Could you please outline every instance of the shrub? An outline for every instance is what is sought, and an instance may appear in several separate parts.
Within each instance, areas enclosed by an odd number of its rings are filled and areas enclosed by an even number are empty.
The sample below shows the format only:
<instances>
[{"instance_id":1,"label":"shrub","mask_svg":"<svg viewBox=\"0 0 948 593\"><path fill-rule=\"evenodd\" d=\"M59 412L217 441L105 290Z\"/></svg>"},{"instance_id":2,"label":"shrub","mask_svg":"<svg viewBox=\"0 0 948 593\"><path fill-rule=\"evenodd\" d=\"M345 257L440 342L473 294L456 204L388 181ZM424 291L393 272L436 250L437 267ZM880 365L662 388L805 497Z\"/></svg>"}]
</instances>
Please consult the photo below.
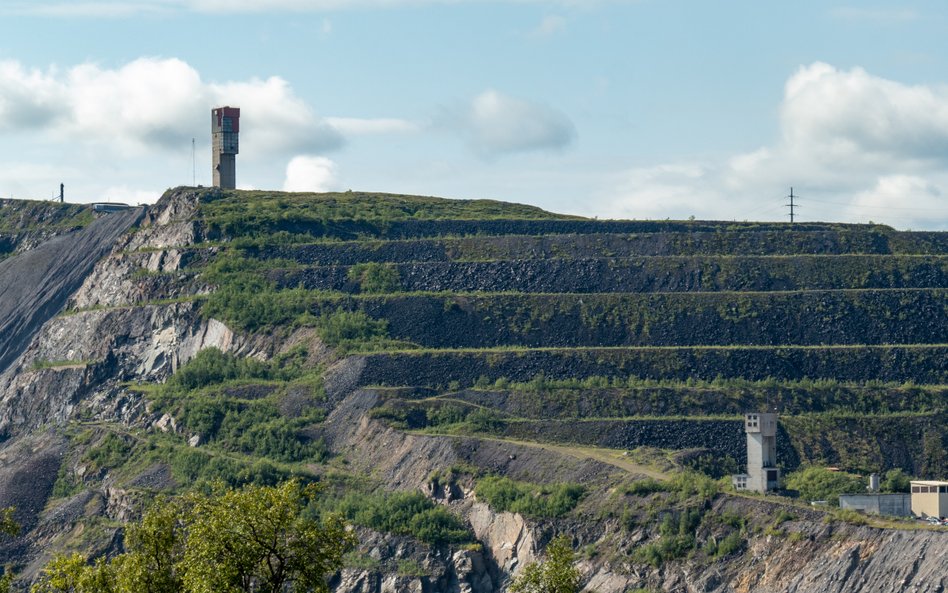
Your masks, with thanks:
<instances>
[{"instance_id":1,"label":"shrub","mask_svg":"<svg viewBox=\"0 0 948 593\"><path fill-rule=\"evenodd\" d=\"M266 379L270 377L271 370L267 364L250 358L238 358L230 354L225 353L216 348L208 348L201 351L170 378L167 386L181 390L193 390L237 379Z\"/></svg>"},{"instance_id":2,"label":"shrub","mask_svg":"<svg viewBox=\"0 0 948 593\"><path fill-rule=\"evenodd\" d=\"M910 492L910 485L911 477L906 474L903 470L898 468L887 471L883 479L880 484L880 489L882 492L895 493L905 493Z\"/></svg>"},{"instance_id":3,"label":"shrub","mask_svg":"<svg viewBox=\"0 0 948 593\"><path fill-rule=\"evenodd\" d=\"M398 271L394 266L386 264L373 262L354 264L347 272L348 280L359 283L360 291L366 293L387 293L397 291L400 287L400 280Z\"/></svg>"},{"instance_id":4,"label":"shrub","mask_svg":"<svg viewBox=\"0 0 948 593\"><path fill-rule=\"evenodd\" d=\"M88 451L84 458L97 468L110 468L118 466L126 460L132 448L124 439L113 433L108 433L98 445Z\"/></svg>"},{"instance_id":5,"label":"shrub","mask_svg":"<svg viewBox=\"0 0 948 593\"><path fill-rule=\"evenodd\" d=\"M745 543L745 541L740 532L732 532L726 536L717 544L716 549L712 555L716 558L722 558L730 555L742 549Z\"/></svg>"},{"instance_id":6,"label":"shrub","mask_svg":"<svg viewBox=\"0 0 948 593\"><path fill-rule=\"evenodd\" d=\"M322 314L316 321L316 330L321 339L329 346L347 349L382 341L387 338L387 320L375 320L362 311L348 311L338 308L335 312Z\"/></svg>"},{"instance_id":7,"label":"shrub","mask_svg":"<svg viewBox=\"0 0 948 593\"><path fill-rule=\"evenodd\" d=\"M585 493L585 487L574 484L541 485L522 482L517 482L505 477L488 476L478 480L475 490L477 497L485 501L496 510L514 512L536 518L561 517L573 509Z\"/></svg>"},{"instance_id":8,"label":"shrub","mask_svg":"<svg viewBox=\"0 0 948 593\"><path fill-rule=\"evenodd\" d=\"M419 493L403 493L364 495L350 494L338 502L336 509L352 522L365 527L398 535L409 535L431 544L468 542L473 540L473 535L459 518L452 514L443 507L437 505Z\"/></svg>"},{"instance_id":9,"label":"shrub","mask_svg":"<svg viewBox=\"0 0 948 593\"><path fill-rule=\"evenodd\" d=\"M660 492L669 490L669 485L660 481L649 478L637 480L631 482L626 485L624 490L627 495L640 496L645 496L656 492Z\"/></svg>"},{"instance_id":10,"label":"shrub","mask_svg":"<svg viewBox=\"0 0 948 593\"><path fill-rule=\"evenodd\" d=\"M496 433L503 429L504 425L504 421L495 411L487 409L480 408L467 415L466 419L470 428L474 431L479 432Z\"/></svg>"},{"instance_id":11,"label":"shrub","mask_svg":"<svg viewBox=\"0 0 948 593\"><path fill-rule=\"evenodd\" d=\"M858 492L865 490L863 477L838 471L832 471L823 467L815 466L809 466L787 475L786 480L787 488L798 490L801 497L807 500L825 500L835 506L839 506L839 494Z\"/></svg>"}]
</instances>

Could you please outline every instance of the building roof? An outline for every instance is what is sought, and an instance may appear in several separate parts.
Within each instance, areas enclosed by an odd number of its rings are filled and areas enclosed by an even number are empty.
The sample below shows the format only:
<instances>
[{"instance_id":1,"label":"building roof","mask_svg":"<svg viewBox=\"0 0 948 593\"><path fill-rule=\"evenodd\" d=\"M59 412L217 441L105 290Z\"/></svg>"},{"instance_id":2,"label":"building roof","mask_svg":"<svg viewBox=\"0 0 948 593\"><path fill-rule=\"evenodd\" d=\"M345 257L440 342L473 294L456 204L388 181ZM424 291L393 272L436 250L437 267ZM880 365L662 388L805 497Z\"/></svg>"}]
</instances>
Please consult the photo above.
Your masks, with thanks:
<instances>
[{"instance_id":1,"label":"building roof","mask_svg":"<svg viewBox=\"0 0 948 593\"><path fill-rule=\"evenodd\" d=\"M913 485L936 486L948 486L948 481L911 481L910 483Z\"/></svg>"}]
</instances>

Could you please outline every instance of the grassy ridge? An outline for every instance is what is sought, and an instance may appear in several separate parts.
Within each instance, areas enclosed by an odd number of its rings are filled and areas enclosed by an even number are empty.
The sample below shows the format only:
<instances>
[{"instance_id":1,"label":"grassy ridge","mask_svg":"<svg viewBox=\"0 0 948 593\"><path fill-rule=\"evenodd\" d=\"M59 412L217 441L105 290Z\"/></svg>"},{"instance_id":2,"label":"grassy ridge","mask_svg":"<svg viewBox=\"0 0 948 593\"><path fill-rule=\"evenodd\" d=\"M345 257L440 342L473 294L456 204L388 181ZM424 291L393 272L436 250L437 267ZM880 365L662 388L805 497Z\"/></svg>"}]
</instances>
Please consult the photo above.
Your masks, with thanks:
<instances>
[{"instance_id":1,"label":"grassy ridge","mask_svg":"<svg viewBox=\"0 0 948 593\"><path fill-rule=\"evenodd\" d=\"M267 259L287 259L310 265L350 265L360 262L471 261L562 258L575 259L606 257L659 256L758 255L857 255L861 254L928 255L942 254L948 251L948 238L938 233L914 233L873 230L840 229L813 231L748 231L736 233L714 232L670 232L662 233L519 236L488 236L430 239L341 241L294 245L268 245L260 248L254 255Z\"/></svg>"},{"instance_id":2,"label":"grassy ridge","mask_svg":"<svg viewBox=\"0 0 948 593\"><path fill-rule=\"evenodd\" d=\"M200 216L210 235L228 238L262 239L267 241L294 242L303 238L333 234L329 230L351 226L351 232L379 230L392 221L457 219L464 220L519 219L570 219L575 218L550 213L536 207L489 200L448 200L443 198L358 192L328 193L295 193L260 191L231 191L211 190L201 194ZM303 237L292 237L296 231L302 231ZM279 232L279 237L266 237Z\"/></svg>"}]
</instances>

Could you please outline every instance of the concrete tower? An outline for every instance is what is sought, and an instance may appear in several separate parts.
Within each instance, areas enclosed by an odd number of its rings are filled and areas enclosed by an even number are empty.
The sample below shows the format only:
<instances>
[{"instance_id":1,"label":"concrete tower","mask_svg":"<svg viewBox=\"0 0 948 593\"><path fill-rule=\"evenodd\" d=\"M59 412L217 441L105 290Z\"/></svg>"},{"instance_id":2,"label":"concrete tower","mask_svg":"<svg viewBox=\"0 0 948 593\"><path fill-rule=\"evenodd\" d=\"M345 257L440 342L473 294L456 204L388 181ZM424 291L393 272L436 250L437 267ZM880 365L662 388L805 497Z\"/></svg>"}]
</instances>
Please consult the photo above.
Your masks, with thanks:
<instances>
[{"instance_id":1,"label":"concrete tower","mask_svg":"<svg viewBox=\"0 0 948 593\"><path fill-rule=\"evenodd\" d=\"M238 142L240 109L227 106L212 109L212 161L213 185L225 189L236 189L236 171L235 158L239 151Z\"/></svg>"},{"instance_id":2,"label":"concrete tower","mask_svg":"<svg viewBox=\"0 0 948 593\"><path fill-rule=\"evenodd\" d=\"M765 492L777 488L779 477L776 458L777 414L771 413L750 413L745 415L745 429L747 444L747 489L759 492Z\"/></svg>"}]
</instances>

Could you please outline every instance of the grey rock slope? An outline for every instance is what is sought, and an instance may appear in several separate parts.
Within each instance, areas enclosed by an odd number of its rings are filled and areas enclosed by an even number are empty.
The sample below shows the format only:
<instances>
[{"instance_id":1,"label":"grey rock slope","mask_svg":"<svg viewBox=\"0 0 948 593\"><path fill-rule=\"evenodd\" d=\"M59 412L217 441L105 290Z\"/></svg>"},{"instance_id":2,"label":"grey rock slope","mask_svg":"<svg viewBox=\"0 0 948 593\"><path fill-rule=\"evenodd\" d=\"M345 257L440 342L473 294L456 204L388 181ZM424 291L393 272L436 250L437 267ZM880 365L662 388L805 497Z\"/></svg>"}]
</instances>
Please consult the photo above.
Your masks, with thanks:
<instances>
[{"instance_id":1,"label":"grey rock slope","mask_svg":"<svg viewBox=\"0 0 948 593\"><path fill-rule=\"evenodd\" d=\"M82 230L55 238L29 251L0 262L0 372L6 369L27 344L43 323L61 310L70 295L79 288L96 263L110 251L118 237L141 219L144 210L138 208L104 216Z\"/></svg>"}]
</instances>

